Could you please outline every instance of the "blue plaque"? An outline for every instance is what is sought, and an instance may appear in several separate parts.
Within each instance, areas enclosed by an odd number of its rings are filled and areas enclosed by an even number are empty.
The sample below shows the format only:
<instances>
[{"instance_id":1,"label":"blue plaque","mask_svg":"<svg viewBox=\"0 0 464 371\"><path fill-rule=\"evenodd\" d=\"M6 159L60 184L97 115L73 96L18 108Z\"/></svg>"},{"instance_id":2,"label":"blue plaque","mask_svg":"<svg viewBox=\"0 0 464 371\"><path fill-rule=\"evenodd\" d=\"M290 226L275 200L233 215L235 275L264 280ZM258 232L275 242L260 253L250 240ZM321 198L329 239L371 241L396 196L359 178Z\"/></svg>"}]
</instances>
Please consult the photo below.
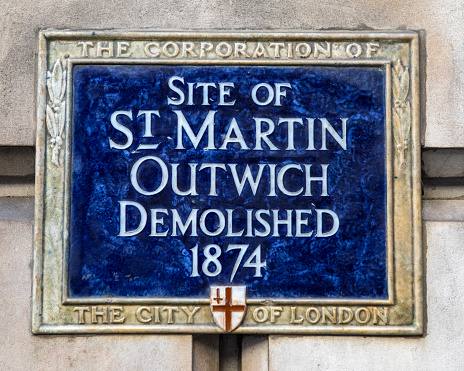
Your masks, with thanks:
<instances>
[{"instance_id":1,"label":"blue plaque","mask_svg":"<svg viewBox=\"0 0 464 371\"><path fill-rule=\"evenodd\" d=\"M242 334L420 334L422 330L422 300L418 61L418 38L413 32L389 33L213 34L146 32L62 32L49 30L41 34L40 44L37 128L37 173L33 329L34 333L207 333L236 332Z\"/></svg>"},{"instance_id":2,"label":"blue plaque","mask_svg":"<svg viewBox=\"0 0 464 371\"><path fill-rule=\"evenodd\" d=\"M388 298L387 255L385 95L385 67L308 66L304 67L216 66L79 65L74 68L73 87L72 174L70 228L69 283L70 297L206 297L212 284L246 284L249 298Z\"/></svg>"}]
</instances>

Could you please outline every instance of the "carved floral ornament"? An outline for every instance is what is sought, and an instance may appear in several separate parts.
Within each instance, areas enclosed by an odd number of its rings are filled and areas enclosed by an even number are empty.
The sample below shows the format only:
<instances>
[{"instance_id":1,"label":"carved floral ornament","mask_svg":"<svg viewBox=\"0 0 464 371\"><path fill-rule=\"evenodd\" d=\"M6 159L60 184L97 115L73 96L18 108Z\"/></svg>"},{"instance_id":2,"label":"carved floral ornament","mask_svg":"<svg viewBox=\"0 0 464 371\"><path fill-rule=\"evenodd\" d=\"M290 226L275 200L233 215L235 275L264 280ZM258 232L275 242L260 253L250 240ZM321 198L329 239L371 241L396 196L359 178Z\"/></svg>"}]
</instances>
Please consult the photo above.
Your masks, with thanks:
<instances>
[{"instance_id":1,"label":"carved floral ornament","mask_svg":"<svg viewBox=\"0 0 464 371\"><path fill-rule=\"evenodd\" d=\"M64 98L66 89L66 76L67 72L63 68L59 59L57 59L52 70L47 72L47 88L49 100L46 109L46 122L49 133L51 137L50 142L50 146L52 149L52 161L56 166L60 166L59 157L60 150L63 144L63 140L66 106Z\"/></svg>"},{"instance_id":2,"label":"carved floral ornament","mask_svg":"<svg viewBox=\"0 0 464 371\"><path fill-rule=\"evenodd\" d=\"M406 167L406 153L409 147L408 141L410 132L411 122L411 113L410 102L408 101L409 87L409 72L408 67L403 66L399 59L393 66L392 76L393 98L393 133L399 162L401 167Z\"/></svg>"}]
</instances>

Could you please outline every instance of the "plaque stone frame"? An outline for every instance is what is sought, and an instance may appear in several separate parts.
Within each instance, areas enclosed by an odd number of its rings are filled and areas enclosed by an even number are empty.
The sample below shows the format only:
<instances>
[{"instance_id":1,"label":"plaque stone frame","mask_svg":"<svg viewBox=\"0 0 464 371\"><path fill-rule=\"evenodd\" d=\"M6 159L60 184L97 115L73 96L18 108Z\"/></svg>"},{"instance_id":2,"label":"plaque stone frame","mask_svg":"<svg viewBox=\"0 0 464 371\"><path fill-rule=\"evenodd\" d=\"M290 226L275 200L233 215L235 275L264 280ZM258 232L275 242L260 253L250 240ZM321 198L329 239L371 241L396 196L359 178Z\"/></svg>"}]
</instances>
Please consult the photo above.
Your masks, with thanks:
<instances>
[{"instance_id":1,"label":"plaque stone frame","mask_svg":"<svg viewBox=\"0 0 464 371\"><path fill-rule=\"evenodd\" d=\"M199 298L113 297L70 297L68 285L68 258L71 168L71 145L73 68L78 65L170 65L223 66L377 66L385 69L385 90L386 212L386 243L388 294L386 299L246 298L246 312L242 323L233 332L241 334L308 334L421 335L423 330L423 284L421 226L419 61L418 36L415 32L302 32L295 33L233 32L198 33L186 32L61 31L47 30L40 33L37 101L36 184L33 308L32 329L35 334L112 333L222 333L222 329L215 325L210 307L210 297Z\"/></svg>"}]
</instances>

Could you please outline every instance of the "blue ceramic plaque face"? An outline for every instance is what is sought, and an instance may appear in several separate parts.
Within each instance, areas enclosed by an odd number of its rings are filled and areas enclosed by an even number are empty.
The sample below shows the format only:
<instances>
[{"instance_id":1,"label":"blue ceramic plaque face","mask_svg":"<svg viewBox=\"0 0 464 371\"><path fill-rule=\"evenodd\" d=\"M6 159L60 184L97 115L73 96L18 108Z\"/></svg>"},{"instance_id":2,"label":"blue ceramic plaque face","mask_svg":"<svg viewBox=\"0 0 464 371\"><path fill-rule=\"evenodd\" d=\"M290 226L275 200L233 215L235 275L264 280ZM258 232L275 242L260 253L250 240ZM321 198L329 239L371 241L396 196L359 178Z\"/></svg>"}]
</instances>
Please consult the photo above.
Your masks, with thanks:
<instances>
[{"instance_id":1,"label":"blue ceramic plaque face","mask_svg":"<svg viewBox=\"0 0 464 371\"><path fill-rule=\"evenodd\" d=\"M73 90L71 196L68 283L70 297L166 297L209 298L209 285L246 285L248 298L287 298L384 299L388 296L387 263L387 210L385 69L381 67L319 66L172 66L150 65L76 65L73 70Z\"/></svg>"}]
</instances>

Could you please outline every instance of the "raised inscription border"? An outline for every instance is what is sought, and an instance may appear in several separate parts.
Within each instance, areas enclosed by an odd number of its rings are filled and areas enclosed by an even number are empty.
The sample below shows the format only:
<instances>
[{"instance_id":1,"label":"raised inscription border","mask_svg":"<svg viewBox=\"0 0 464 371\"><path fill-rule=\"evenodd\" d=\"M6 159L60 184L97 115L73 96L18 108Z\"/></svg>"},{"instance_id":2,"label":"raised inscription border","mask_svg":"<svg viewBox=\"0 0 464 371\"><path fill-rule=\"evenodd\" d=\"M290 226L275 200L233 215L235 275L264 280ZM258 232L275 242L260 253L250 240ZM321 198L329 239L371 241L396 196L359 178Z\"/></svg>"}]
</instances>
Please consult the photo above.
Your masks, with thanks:
<instances>
[{"instance_id":1,"label":"raised inscription border","mask_svg":"<svg viewBox=\"0 0 464 371\"><path fill-rule=\"evenodd\" d=\"M389 300L309 300L303 299L262 301L258 299L246 300L249 305L246 322L235 332L241 333L372 334L396 334L401 335L420 334L422 330L422 261L420 195L418 39L416 33L376 32L364 33L350 32L328 33L324 32L304 33L233 33L166 33L103 31L92 32L46 31L40 35L38 109L35 247L34 256L33 331L37 333L144 333L148 332L213 333L221 332L211 324L192 324L194 316L191 309L187 309L187 324L175 323L174 318L180 307L165 306L168 317L165 325L147 326L125 324L121 319L121 304L127 305L129 313L133 305L139 305L138 310L152 304L197 305L209 309L209 299L106 298L98 301L92 298L72 299L66 297L66 247L67 232L66 228L61 229L62 240L55 229L47 233L44 227L54 219L60 220L63 228L67 222L68 189L61 188L62 203L61 211L54 209L47 192L54 186L45 180L56 175L55 163L65 160L65 172L69 170L70 141L68 136L70 123L72 65L77 63L98 64L139 64L258 65L305 65L309 64L336 65L387 65L386 113L387 131L387 178L390 183L395 175L395 185L389 184L388 201L388 275ZM154 40L194 40L198 42L202 40L243 40L257 43L261 40L298 41L320 41L337 40L354 44L363 41L371 41L374 45L383 40L391 43L402 42L409 46L408 57L410 77L411 129L404 138L404 148L395 143L396 152L391 149L393 140L391 126L391 67L399 60L389 59L357 59L273 59L237 59L233 60L217 59L135 59L111 58L108 50L108 58L97 59L93 58L83 59L81 55L74 55L53 50L49 45L56 40L69 40L77 42L84 39L102 43L115 40ZM389 307L397 305L401 297L401 273L395 265L393 241L390 234L394 229L393 215L397 214L398 205L392 190L409 184L412 209L410 236L412 263L412 283L414 320L408 324L373 326L365 325L368 311L375 320L385 314L372 306L379 305ZM58 129L53 134L47 127L47 73L59 57L66 62L67 77L66 106L66 129L64 139ZM44 321L44 311L56 305L73 310L72 304L78 304L87 309L92 317L88 324L81 327L78 309L72 323L60 318L54 323ZM51 236L60 241L59 246L63 255L54 261L44 258ZM350 315L343 317L350 310L358 326L342 326ZM280 313L289 312L291 326L279 323ZM61 154L56 152L57 138L64 140L66 149ZM54 273L61 272L62 282L57 286L49 269ZM329 317L321 327L315 321L318 312L322 319ZM112 323L104 324L104 306L108 312L106 316L113 319ZM405 184L398 184L398 174L407 177ZM305 319L302 313L306 314L306 321L313 326L299 326ZM61 296L61 301L53 303L49 298ZM348 308L335 305L366 306L359 308ZM393 270L400 278L393 281ZM45 289L53 293L44 297ZM278 304L286 305L284 310L279 309ZM330 319L330 315L338 318L338 322ZM357 46L353 46L351 50L357 53ZM69 177L63 173L62 182ZM406 153L406 161L399 158ZM87 310L83 309L82 315L84 319ZM96 323L92 320L95 313Z\"/></svg>"}]
</instances>

